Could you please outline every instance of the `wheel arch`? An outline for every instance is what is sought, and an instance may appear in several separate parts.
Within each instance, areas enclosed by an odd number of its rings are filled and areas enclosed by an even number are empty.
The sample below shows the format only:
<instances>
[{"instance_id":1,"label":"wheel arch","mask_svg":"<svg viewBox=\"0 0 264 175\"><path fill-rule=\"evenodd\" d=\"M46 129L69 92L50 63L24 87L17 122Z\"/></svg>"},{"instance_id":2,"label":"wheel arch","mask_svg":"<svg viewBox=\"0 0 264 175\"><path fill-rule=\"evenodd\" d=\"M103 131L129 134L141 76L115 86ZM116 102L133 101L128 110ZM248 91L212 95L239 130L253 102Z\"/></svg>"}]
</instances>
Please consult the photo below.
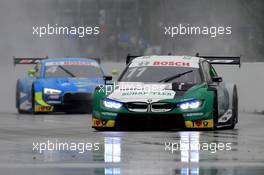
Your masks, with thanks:
<instances>
[{"instance_id":1,"label":"wheel arch","mask_svg":"<svg viewBox=\"0 0 264 175\"><path fill-rule=\"evenodd\" d=\"M31 101L31 85L32 81L30 79L26 78L20 78L22 79L18 79L16 85L16 108L20 111L27 111L27 109L20 109L20 105L23 104L25 105L25 103L30 103ZM24 94L21 98L21 93L25 93ZM29 102L26 102L27 101Z\"/></svg>"}]
</instances>

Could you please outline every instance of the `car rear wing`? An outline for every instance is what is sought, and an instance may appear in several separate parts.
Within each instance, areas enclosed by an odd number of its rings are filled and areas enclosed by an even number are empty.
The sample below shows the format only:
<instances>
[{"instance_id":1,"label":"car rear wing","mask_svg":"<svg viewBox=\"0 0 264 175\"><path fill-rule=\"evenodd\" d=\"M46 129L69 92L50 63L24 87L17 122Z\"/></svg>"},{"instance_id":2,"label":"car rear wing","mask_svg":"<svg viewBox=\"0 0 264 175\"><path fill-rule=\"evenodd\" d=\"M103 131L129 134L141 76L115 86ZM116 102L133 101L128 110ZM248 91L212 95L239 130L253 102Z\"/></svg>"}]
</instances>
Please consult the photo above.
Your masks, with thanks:
<instances>
[{"instance_id":1,"label":"car rear wing","mask_svg":"<svg viewBox=\"0 0 264 175\"><path fill-rule=\"evenodd\" d=\"M23 58L13 57L13 63L15 67L17 64L25 65L29 65L36 64L42 60L46 59L49 57L37 58Z\"/></svg>"},{"instance_id":2,"label":"car rear wing","mask_svg":"<svg viewBox=\"0 0 264 175\"><path fill-rule=\"evenodd\" d=\"M198 54L197 52L196 57L200 57L205 59L211 64L219 64L234 65L239 65L240 68L241 66L241 59L240 57L232 56L207 56L199 55L199 52Z\"/></svg>"}]
</instances>

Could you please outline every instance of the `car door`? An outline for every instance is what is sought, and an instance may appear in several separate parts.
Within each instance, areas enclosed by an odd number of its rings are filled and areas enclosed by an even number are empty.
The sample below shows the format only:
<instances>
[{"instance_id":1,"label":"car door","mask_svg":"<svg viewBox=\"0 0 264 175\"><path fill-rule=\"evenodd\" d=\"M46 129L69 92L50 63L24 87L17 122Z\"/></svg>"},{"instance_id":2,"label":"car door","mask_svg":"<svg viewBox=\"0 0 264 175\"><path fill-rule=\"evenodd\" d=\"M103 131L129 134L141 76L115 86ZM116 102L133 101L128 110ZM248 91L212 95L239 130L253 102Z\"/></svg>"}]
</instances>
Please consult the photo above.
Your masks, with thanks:
<instances>
[{"instance_id":1,"label":"car door","mask_svg":"<svg viewBox=\"0 0 264 175\"><path fill-rule=\"evenodd\" d=\"M213 77L218 77L218 76L215 70L211 64L206 61L203 61L202 66L203 64L203 71L205 80L209 86L210 86L216 89L217 100L217 104L218 110L217 108L218 113L218 117L222 116L228 109L229 105L229 97L228 92L227 90L224 82L215 82L213 81Z\"/></svg>"}]
</instances>

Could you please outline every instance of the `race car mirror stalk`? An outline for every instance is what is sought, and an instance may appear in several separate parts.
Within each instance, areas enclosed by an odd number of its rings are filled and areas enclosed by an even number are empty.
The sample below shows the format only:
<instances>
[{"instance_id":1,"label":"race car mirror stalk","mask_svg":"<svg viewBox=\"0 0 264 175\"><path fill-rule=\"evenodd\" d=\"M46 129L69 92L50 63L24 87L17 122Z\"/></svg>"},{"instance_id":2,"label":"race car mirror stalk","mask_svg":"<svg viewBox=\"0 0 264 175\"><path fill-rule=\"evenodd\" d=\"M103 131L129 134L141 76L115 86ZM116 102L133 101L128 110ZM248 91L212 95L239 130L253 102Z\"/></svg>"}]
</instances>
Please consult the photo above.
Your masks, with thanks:
<instances>
[{"instance_id":1,"label":"race car mirror stalk","mask_svg":"<svg viewBox=\"0 0 264 175\"><path fill-rule=\"evenodd\" d=\"M172 85L172 90L177 91L186 91L192 87L193 85L194 87L194 84L190 84L175 82L173 82Z\"/></svg>"},{"instance_id":2,"label":"race car mirror stalk","mask_svg":"<svg viewBox=\"0 0 264 175\"><path fill-rule=\"evenodd\" d=\"M111 81L112 80L112 76L103 76L103 78L105 82L106 85L107 83L107 81Z\"/></svg>"}]
</instances>

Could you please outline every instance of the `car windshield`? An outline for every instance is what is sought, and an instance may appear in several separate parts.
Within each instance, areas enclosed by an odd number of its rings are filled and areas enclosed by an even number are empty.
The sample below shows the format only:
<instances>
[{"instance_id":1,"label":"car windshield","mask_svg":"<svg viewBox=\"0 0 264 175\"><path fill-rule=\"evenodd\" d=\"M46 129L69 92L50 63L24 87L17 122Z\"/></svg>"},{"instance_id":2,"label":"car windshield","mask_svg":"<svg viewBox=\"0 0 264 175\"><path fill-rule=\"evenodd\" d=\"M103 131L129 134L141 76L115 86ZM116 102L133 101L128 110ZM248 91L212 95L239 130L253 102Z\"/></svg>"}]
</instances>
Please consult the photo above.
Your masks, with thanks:
<instances>
[{"instance_id":1,"label":"car windshield","mask_svg":"<svg viewBox=\"0 0 264 175\"><path fill-rule=\"evenodd\" d=\"M83 62L84 64L80 64L80 62L77 64L72 64L69 62L66 63L68 64L61 64L57 63L51 64L47 64L45 68L45 77L47 78L62 77L71 78L69 77L74 77L91 78L102 77L102 73L97 63L95 64L85 64L88 63L90 62Z\"/></svg>"},{"instance_id":2,"label":"car windshield","mask_svg":"<svg viewBox=\"0 0 264 175\"><path fill-rule=\"evenodd\" d=\"M196 84L201 83L201 78L200 73L198 68L181 67L159 66L144 66L140 67L135 67L127 68L123 74L120 78L119 81L124 82L175 82L192 84Z\"/></svg>"}]
</instances>

